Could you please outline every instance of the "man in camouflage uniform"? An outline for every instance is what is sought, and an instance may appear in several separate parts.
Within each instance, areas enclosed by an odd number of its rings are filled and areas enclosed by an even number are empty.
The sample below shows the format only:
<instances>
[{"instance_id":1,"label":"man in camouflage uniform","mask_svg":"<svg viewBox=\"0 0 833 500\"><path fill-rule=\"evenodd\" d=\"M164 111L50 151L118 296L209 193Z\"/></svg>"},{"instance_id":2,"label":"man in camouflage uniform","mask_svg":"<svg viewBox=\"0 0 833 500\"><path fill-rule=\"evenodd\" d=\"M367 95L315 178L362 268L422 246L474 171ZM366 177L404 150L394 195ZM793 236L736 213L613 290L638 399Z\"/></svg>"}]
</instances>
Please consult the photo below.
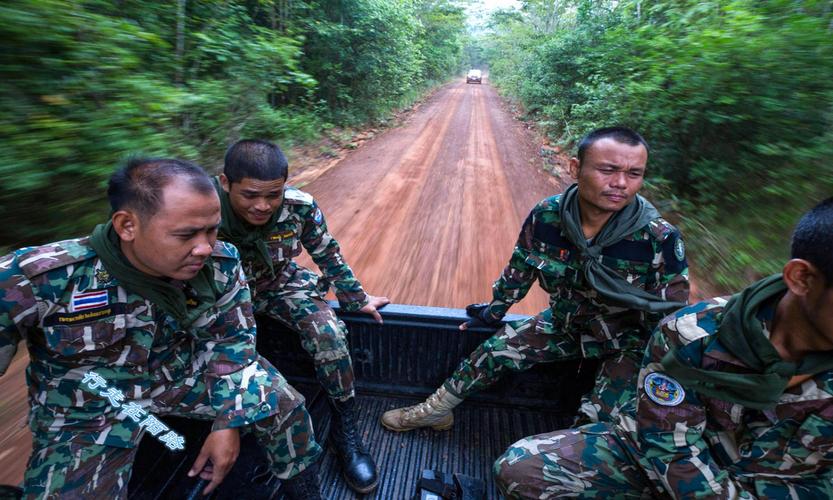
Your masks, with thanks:
<instances>
[{"instance_id":1,"label":"man in camouflage uniform","mask_svg":"<svg viewBox=\"0 0 833 500\"><path fill-rule=\"evenodd\" d=\"M764 279L732 297L711 299L682 309L664 319L649 342L639 376L635 404L620 414L618 422L593 424L528 438L512 445L494 465L500 487L507 498L549 498L559 496L590 498L642 498L649 497L700 498L781 498L804 499L833 498L833 251L833 198L828 199L802 217L793 236L791 258L781 274Z\"/></svg>"},{"instance_id":2,"label":"man in camouflage uniform","mask_svg":"<svg viewBox=\"0 0 833 500\"><path fill-rule=\"evenodd\" d=\"M251 285L255 312L277 319L300 333L303 348L313 357L317 378L327 393L334 417L331 434L348 486L361 493L371 492L378 483L375 463L363 444L356 427L354 376L346 336L346 328L324 298L330 283L334 286L336 296L344 310L365 312L382 322L378 309L389 302L387 298L367 295L342 256L338 243L329 233L321 210L310 194L285 185L288 172L287 160L277 146L266 141L241 140L227 150L223 174L214 182L222 204L222 222L219 234L221 239L233 243L240 249L247 276ZM292 259L301 253L304 247L323 274L322 278L310 270L296 264Z\"/></svg>"},{"instance_id":3,"label":"man in camouflage uniform","mask_svg":"<svg viewBox=\"0 0 833 500\"><path fill-rule=\"evenodd\" d=\"M580 142L577 157L570 160L570 172L578 181L563 194L547 198L534 207L524 224L509 263L493 287L493 300L488 304L468 306L467 311L473 319L460 327L463 331L470 325L498 325L510 306L524 297L536 279L550 295L550 308L527 320L507 323L469 356L432 396L419 405L385 412L380 420L386 428L400 432L426 426L444 430L454 425L452 409L470 395L495 383L506 370L523 371L538 363L583 358L602 359L594 389L582 399L581 412L585 420L594 421L615 419L620 407L635 396L632 388L647 338L665 311L688 301L687 265L680 232L660 216L650 204L636 194L642 185L647 159L647 144L632 130L618 127L595 130Z\"/></svg>"},{"instance_id":4,"label":"man in camouflage uniform","mask_svg":"<svg viewBox=\"0 0 833 500\"><path fill-rule=\"evenodd\" d=\"M0 259L0 375L6 370L21 338L26 340L30 358L27 374L33 447L23 486L29 498L125 498L137 444L147 431L173 449L183 449L183 440L155 417L166 414L213 420L213 427L189 473L210 481L204 492L214 490L237 459L240 429L254 433L266 452L275 475L284 480L291 498L320 498L315 464L320 452L303 399L270 363L255 352L255 332L250 295L236 248L216 240L221 208L210 179L198 166L176 160L133 160L111 177L108 193L113 211L110 223L98 226L90 237L20 249Z\"/></svg>"}]
</instances>

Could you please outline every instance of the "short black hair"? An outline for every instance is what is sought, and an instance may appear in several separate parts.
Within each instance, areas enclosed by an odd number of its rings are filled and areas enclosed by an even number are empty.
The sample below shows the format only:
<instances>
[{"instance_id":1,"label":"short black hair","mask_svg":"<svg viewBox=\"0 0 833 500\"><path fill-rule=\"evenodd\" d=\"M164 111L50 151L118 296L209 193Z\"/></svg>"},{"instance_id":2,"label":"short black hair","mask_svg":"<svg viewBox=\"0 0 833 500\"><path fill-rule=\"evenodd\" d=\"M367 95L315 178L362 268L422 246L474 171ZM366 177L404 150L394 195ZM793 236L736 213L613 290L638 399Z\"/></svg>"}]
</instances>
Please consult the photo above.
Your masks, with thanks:
<instances>
[{"instance_id":1,"label":"short black hair","mask_svg":"<svg viewBox=\"0 0 833 500\"><path fill-rule=\"evenodd\" d=\"M163 189L176 178L184 178L190 187L201 194L207 194L215 192L213 184L210 178L200 166L183 160L135 157L128 160L125 165L112 174L109 180L107 194L110 205L113 212L124 209L134 209L143 220L156 214L161 207Z\"/></svg>"},{"instance_id":2,"label":"short black hair","mask_svg":"<svg viewBox=\"0 0 833 500\"><path fill-rule=\"evenodd\" d=\"M282 179L286 180L288 173L288 162L284 154L278 146L268 141L252 139L245 139L237 142L229 147L225 155L223 172L229 182L239 182L246 178L251 178L263 181Z\"/></svg>"},{"instance_id":3,"label":"short black hair","mask_svg":"<svg viewBox=\"0 0 833 500\"><path fill-rule=\"evenodd\" d=\"M821 271L825 278L826 287L833 287L833 196L822 201L801 217L793 233L791 247L791 258L805 260L811 263Z\"/></svg>"},{"instance_id":4,"label":"short black hair","mask_svg":"<svg viewBox=\"0 0 833 500\"><path fill-rule=\"evenodd\" d=\"M578 146L577 157L581 165L587 150L598 140L606 138L611 138L617 142L631 146L643 145L647 151L650 147L642 136L630 128L617 126L615 127L607 127L594 130L583 137Z\"/></svg>"}]
</instances>

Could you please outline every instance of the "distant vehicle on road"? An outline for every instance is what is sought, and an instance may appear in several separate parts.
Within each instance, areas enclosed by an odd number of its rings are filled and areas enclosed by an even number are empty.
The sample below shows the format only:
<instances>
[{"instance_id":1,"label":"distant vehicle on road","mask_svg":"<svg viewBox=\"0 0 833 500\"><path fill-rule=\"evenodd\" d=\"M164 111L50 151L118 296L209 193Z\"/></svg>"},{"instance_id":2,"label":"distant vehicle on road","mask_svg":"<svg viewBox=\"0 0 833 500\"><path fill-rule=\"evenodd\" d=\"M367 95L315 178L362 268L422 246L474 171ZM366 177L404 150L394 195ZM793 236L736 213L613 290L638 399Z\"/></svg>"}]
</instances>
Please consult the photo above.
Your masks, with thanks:
<instances>
[{"instance_id":1,"label":"distant vehicle on road","mask_svg":"<svg viewBox=\"0 0 833 500\"><path fill-rule=\"evenodd\" d=\"M471 69L468 73L466 79L467 84L470 83L475 83L482 84L482 75L481 70L475 69Z\"/></svg>"}]
</instances>

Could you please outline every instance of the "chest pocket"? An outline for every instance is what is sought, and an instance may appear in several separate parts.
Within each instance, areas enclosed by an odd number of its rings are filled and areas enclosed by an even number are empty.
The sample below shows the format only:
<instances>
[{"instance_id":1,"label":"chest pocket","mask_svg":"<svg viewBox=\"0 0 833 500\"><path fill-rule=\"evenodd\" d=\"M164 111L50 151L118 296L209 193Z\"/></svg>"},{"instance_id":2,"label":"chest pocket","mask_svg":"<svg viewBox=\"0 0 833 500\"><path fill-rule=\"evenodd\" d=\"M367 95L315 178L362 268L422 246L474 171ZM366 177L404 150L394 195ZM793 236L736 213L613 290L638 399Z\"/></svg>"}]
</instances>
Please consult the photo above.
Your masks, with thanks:
<instances>
[{"instance_id":1,"label":"chest pocket","mask_svg":"<svg viewBox=\"0 0 833 500\"><path fill-rule=\"evenodd\" d=\"M833 464L833 422L813 414L807 417L787 444L785 448L785 460L787 454L791 458L790 462L795 462L794 467L798 473L812 472L820 468L825 468Z\"/></svg>"},{"instance_id":2,"label":"chest pocket","mask_svg":"<svg viewBox=\"0 0 833 500\"><path fill-rule=\"evenodd\" d=\"M68 324L54 324L43 328L46 346L51 350L63 356L70 357L94 353L102 354L107 349L122 341L126 334L123 317L111 316L95 321L80 322ZM91 314L95 314L94 310Z\"/></svg>"},{"instance_id":3,"label":"chest pocket","mask_svg":"<svg viewBox=\"0 0 833 500\"><path fill-rule=\"evenodd\" d=\"M645 289L655 280L652 271L652 263L654 256L654 249L648 240L623 240L603 249L602 256L602 263L609 268L612 269L624 279L633 284Z\"/></svg>"},{"instance_id":4,"label":"chest pocket","mask_svg":"<svg viewBox=\"0 0 833 500\"><path fill-rule=\"evenodd\" d=\"M46 347L51 351L69 359L77 360L78 364L103 364L119 366L143 366L147 363L149 352L149 340L153 338L153 333L142 329L129 328L126 322L127 316L124 312L124 304L111 304L111 308L115 309L114 314L95 320L66 324L60 324L56 321L61 315L53 316L49 324L44 325L43 330ZM95 314L95 310L86 314Z\"/></svg>"},{"instance_id":5,"label":"chest pocket","mask_svg":"<svg viewBox=\"0 0 833 500\"><path fill-rule=\"evenodd\" d=\"M534 267L537 271L541 286L549 293L555 293L559 287L564 285L567 282L571 282L575 280L577 269L571 264L575 253L567 249L538 241L534 241L535 251L531 252L525 259L525 263L530 266Z\"/></svg>"},{"instance_id":6,"label":"chest pocket","mask_svg":"<svg viewBox=\"0 0 833 500\"><path fill-rule=\"evenodd\" d=\"M267 237L267 245L271 256L274 262L285 262L300 254L300 240L295 225L287 225L280 228L280 226Z\"/></svg>"},{"instance_id":7,"label":"chest pocket","mask_svg":"<svg viewBox=\"0 0 833 500\"><path fill-rule=\"evenodd\" d=\"M526 264L533 267L537 270L538 278L543 289L550 293L555 293L559 286L563 285L568 276L574 276L575 270L570 268L568 264L559 260L554 259L549 256L542 256L533 253L527 256L525 260Z\"/></svg>"}]
</instances>

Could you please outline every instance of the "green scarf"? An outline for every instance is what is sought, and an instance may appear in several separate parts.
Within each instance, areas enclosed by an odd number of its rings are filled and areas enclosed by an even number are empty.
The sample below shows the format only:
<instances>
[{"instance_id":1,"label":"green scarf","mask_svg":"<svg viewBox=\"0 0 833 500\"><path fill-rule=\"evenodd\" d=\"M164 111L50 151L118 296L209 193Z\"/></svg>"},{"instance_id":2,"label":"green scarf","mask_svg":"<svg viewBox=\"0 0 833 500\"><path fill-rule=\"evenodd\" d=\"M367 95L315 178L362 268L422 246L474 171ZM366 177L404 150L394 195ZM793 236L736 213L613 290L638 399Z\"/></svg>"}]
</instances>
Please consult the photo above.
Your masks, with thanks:
<instances>
[{"instance_id":1,"label":"green scarf","mask_svg":"<svg viewBox=\"0 0 833 500\"><path fill-rule=\"evenodd\" d=\"M127 259L121 251L119 238L112 226L112 222L96 226L90 238L90 243L106 269L124 288L149 300L168 314L175 318L181 327L186 329L205 311L215 305L220 292L213 277L213 268L210 258L196 276L186 283L196 292L197 305L189 309L186 302L186 296L181 289L162 279L150 276L136 269Z\"/></svg>"},{"instance_id":2,"label":"green scarf","mask_svg":"<svg viewBox=\"0 0 833 500\"><path fill-rule=\"evenodd\" d=\"M726 305L720 318L716 338L727 351L752 369L755 373L730 373L696 368L682 360L679 349L673 349L664 356L661 363L665 371L685 386L705 395L756 409L765 409L774 406L785 390L790 379L797 374L816 374L833 368L833 355L828 352L812 353L796 364L782 359L768 338L764 335L762 321L757 315L761 306L768 301L784 293L787 288L780 273L764 279L750 286L732 297Z\"/></svg>"},{"instance_id":3,"label":"green scarf","mask_svg":"<svg viewBox=\"0 0 833 500\"><path fill-rule=\"evenodd\" d=\"M261 226L254 226L247 223L236 215L231 205L229 197L220 184L219 180L216 176L213 181L221 202L221 224L219 230L219 238L235 245L241 253L241 259L245 262L252 262L259 260L268 267L272 278L275 274L273 262L265 241L275 224L281 210L276 211L267 223Z\"/></svg>"},{"instance_id":4,"label":"green scarf","mask_svg":"<svg viewBox=\"0 0 833 500\"><path fill-rule=\"evenodd\" d=\"M614 270L604 265L601 261L602 250L644 227L651 221L661 216L652 204L638 194L634 201L611 217L595 238L592 245L588 245L582 227L578 197L577 184L572 184L561 197L559 207L562 228L568 240L577 247L583 262L584 275L590 286L609 302L622 306L649 312L669 313L687 305L683 303L666 301L662 298L631 285Z\"/></svg>"}]
</instances>

